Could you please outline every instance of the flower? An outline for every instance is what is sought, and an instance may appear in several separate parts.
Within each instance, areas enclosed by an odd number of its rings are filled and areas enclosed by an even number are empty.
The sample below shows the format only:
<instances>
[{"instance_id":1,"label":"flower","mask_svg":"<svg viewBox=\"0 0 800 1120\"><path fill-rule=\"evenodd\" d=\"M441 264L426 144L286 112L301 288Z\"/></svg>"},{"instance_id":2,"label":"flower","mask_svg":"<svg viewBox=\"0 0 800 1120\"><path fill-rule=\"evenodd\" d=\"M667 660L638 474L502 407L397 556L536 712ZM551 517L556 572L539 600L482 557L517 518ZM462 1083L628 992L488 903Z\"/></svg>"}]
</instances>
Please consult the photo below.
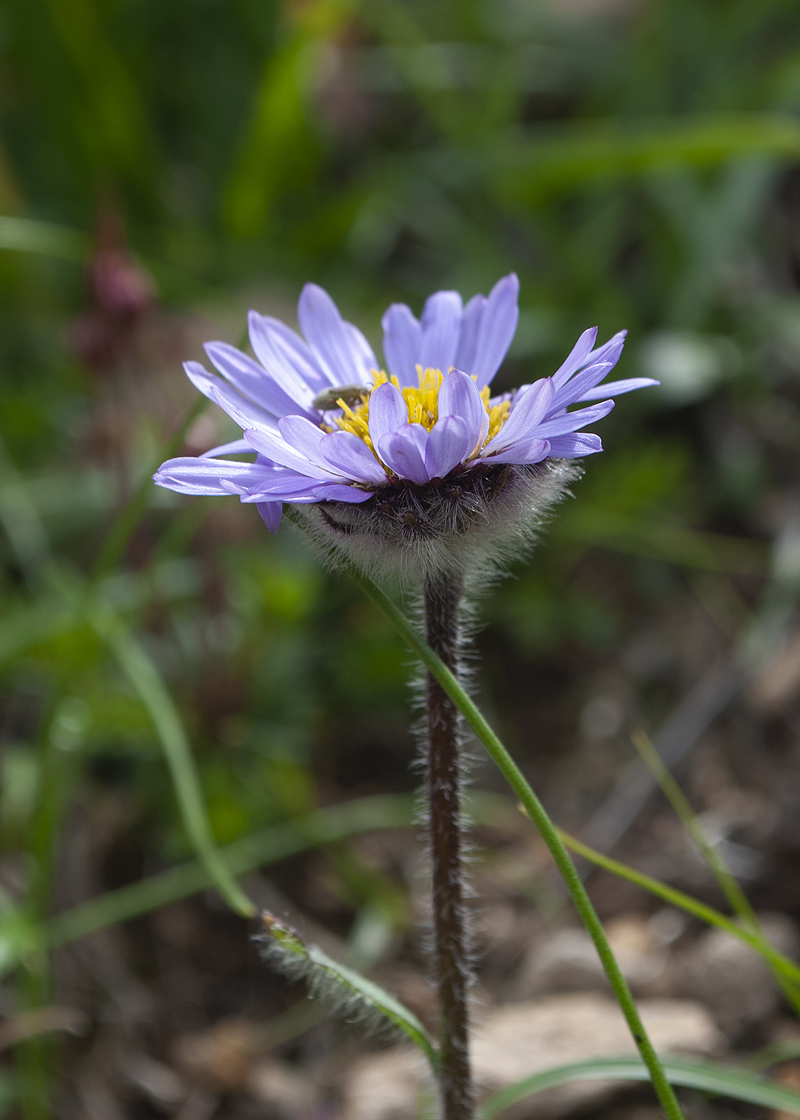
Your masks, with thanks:
<instances>
[{"instance_id":1,"label":"flower","mask_svg":"<svg viewBox=\"0 0 800 1120\"><path fill-rule=\"evenodd\" d=\"M518 320L518 279L511 273L496 284L488 296L476 295L464 306L458 292L440 291L428 298L419 322L405 304L392 304L383 317L385 371L361 332L343 319L330 296L314 283L304 286L297 308L302 337L275 318L249 312L249 336L255 359L220 341L204 347L217 374L192 361L184 365L191 382L241 426L244 437L194 458L177 458L164 463L154 477L156 484L187 494L231 494L257 506L269 530L277 530L284 501L298 507L316 507L325 526L340 537L373 535L401 545L449 535L451 540L492 523L487 503L535 479L544 506L553 503L545 481L573 477L563 462L602 451L599 436L582 431L614 408L612 397L657 382L643 377L601 384L620 358L626 331L595 349L597 329L585 330L556 374L492 398L489 387L511 344ZM252 463L220 457L255 452ZM589 406L567 411L578 402Z\"/></svg>"}]
</instances>

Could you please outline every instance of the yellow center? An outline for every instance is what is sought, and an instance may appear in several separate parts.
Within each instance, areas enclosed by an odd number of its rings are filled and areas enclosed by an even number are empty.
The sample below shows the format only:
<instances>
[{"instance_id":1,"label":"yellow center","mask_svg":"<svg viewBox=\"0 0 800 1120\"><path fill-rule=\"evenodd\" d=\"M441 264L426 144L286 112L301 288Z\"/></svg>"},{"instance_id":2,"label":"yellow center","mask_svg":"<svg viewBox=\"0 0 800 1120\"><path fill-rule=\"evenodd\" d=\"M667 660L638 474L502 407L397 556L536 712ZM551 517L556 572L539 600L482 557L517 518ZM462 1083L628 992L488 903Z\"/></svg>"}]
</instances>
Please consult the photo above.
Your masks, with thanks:
<instances>
[{"instance_id":1,"label":"yellow center","mask_svg":"<svg viewBox=\"0 0 800 1120\"><path fill-rule=\"evenodd\" d=\"M438 419L438 394L444 378L440 370L431 368L423 369L418 364L417 369L419 384L416 388L408 387L400 389L397 377L388 378L384 371L374 371L374 384L370 393L380 385L390 380L401 392L406 404L409 422L420 424L430 431ZM362 402L352 407L341 397L337 402L343 413L333 421L338 429L351 432L361 439L374 451L369 432L369 395ZM484 445L494 438L508 418L511 402L507 400L490 406L490 392L488 386L479 391L489 419L488 431L484 442L475 448L469 458L475 457Z\"/></svg>"}]
</instances>

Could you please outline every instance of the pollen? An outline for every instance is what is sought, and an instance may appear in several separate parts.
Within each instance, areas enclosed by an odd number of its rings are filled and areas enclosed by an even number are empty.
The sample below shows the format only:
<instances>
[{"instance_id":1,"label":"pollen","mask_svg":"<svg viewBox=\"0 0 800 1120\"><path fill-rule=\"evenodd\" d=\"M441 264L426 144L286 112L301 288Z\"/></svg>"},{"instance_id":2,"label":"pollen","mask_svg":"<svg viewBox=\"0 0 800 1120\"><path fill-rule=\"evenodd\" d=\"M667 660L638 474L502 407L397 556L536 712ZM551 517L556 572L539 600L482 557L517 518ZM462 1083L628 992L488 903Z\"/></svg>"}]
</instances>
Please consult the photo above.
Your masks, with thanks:
<instances>
[{"instance_id":1,"label":"pollen","mask_svg":"<svg viewBox=\"0 0 800 1120\"><path fill-rule=\"evenodd\" d=\"M389 378L384 371L373 371L374 382L372 391L390 380L401 392L407 407L408 422L422 425L429 432L439 419L438 404L439 391L444 380L440 369L428 368L424 369L417 365L418 387L406 387L401 389L396 377ZM334 419L331 426L325 425L325 431L343 430L353 433L374 451L369 431L369 396L357 404L350 403L343 397L337 399L336 406L342 410L342 414ZM510 400L505 400L493 405L490 402L490 391L488 386L480 390L480 395L489 417L489 426L485 442L493 438L506 422L510 409ZM481 452L479 447L473 452L473 456Z\"/></svg>"}]
</instances>

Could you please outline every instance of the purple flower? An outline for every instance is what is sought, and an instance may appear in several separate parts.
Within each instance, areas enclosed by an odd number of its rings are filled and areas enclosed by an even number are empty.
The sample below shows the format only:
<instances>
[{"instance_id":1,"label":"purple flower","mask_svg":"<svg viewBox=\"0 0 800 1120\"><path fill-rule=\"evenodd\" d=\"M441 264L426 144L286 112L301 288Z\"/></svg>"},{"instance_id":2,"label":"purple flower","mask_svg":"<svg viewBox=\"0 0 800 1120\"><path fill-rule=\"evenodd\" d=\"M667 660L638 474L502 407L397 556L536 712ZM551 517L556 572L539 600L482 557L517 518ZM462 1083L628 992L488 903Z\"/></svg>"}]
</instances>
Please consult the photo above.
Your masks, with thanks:
<instances>
[{"instance_id":1,"label":"purple flower","mask_svg":"<svg viewBox=\"0 0 800 1120\"><path fill-rule=\"evenodd\" d=\"M404 304L393 304L383 317L385 373L359 329L343 320L331 298L317 285L306 284L297 306L301 336L276 319L250 312L249 335L255 359L220 341L204 347L216 374L191 361L184 366L191 381L243 428L243 438L196 457L166 461L153 478L157 484L190 495L232 494L257 505L269 530L277 530L283 504L320 505L323 512L369 502L374 506L422 519L437 494L470 495L500 478L507 487L510 467L526 469L546 461L578 458L603 450L599 436L582 431L613 409L613 396L656 383L643 377L601 384L618 361L625 339L624 330L596 349L596 328L585 331L555 375L492 398L489 387L513 340L518 318L518 279L511 273L496 284L488 296L476 295L464 306L458 292L440 291L428 298L419 322ZM255 461L238 461L225 455L255 453ZM568 412L575 403L588 405Z\"/></svg>"}]
</instances>

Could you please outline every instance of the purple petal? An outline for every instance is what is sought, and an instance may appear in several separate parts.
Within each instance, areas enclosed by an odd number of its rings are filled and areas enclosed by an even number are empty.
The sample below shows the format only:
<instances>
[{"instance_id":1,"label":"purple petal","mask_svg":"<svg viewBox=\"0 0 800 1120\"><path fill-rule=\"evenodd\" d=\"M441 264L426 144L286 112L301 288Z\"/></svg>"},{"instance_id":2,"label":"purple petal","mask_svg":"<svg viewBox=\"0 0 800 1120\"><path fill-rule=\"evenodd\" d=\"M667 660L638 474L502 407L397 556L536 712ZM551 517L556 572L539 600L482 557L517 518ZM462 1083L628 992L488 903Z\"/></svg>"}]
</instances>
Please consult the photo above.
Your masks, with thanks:
<instances>
[{"instance_id":1,"label":"purple petal","mask_svg":"<svg viewBox=\"0 0 800 1120\"><path fill-rule=\"evenodd\" d=\"M550 440L550 455L554 458L573 458L601 452L603 449L600 437L592 433L575 433L555 437Z\"/></svg>"},{"instance_id":2,"label":"purple petal","mask_svg":"<svg viewBox=\"0 0 800 1120\"><path fill-rule=\"evenodd\" d=\"M425 466L425 450L429 433L420 425L407 423L398 431L383 438L377 448L380 457L398 476L419 484L426 484L430 477Z\"/></svg>"},{"instance_id":3,"label":"purple petal","mask_svg":"<svg viewBox=\"0 0 800 1120\"><path fill-rule=\"evenodd\" d=\"M536 435L542 438L550 439L555 436L565 435L605 417L614 407L614 401L608 400L587 408L565 413L541 423L537 428Z\"/></svg>"},{"instance_id":4,"label":"purple petal","mask_svg":"<svg viewBox=\"0 0 800 1120\"><path fill-rule=\"evenodd\" d=\"M396 377L401 387L415 387L419 384L416 369L419 359L422 333L420 324L405 304L392 304L383 316L382 324L384 332L383 349L389 374Z\"/></svg>"},{"instance_id":5,"label":"purple petal","mask_svg":"<svg viewBox=\"0 0 800 1120\"><path fill-rule=\"evenodd\" d=\"M331 380L318 364L306 343L291 329L275 318L261 315L251 310L248 315L249 337L254 352L259 360L278 383L291 395L295 395L295 386L308 386L312 397L332 384Z\"/></svg>"},{"instance_id":6,"label":"purple petal","mask_svg":"<svg viewBox=\"0 0 800 1120\"><path fill-rule=\"evenodd\" d=\"M279 423L279 432L286 442L310 463L314 464L328 474L332 473L323 453L322 446L327 434L319 426L310 422L302 417L285 417Z\"/></svg>"},{"instance_id":7,"label":"purple petal","mask_svg":"<svg viewBox=\"0 0 800 1120\"><path fill-rule=\"evenodd\" d=\"M597 400L602 397L617 396L642 388L660 385L659 381L649 378L631 378L603 384L579 397L581 401Z\"/></svg>"},{"instance_id":8,"label":"purple petal","mask_svg":"<svg viewBox=\"0 0 800 1120\"><path fill-rule=\"evenodd\" d=\"M227 382L205 370L200 363L190 361L184 363L184 370L191 381L202 393L220 407L243 428L250 427L262 427L267 430L276 430L277 426L275 417L237 393Z\"/></svg>"},{"instance_id":9,"label":"purple petal","mask_svg":"<svg viewBox=\"0 0 800 1120\"><path fill-rule=\"evenodd\" d=\"M519 316L518 305L519 283L516 274L512 273L497 282L490 293L483 313L477 341L474 366L469 372L477 377L477 384L480 389L490 383L501 364L513 339Z\"/></svg>"},{"instance_id":10,"label":"purple petal","mask_svg":"<svg viewBox=\"0 0 800 1120\"><path fill-rule=\"evenodd\" d=\"M377 370L378 363L374 353L366 338L356 326L348 321L344 321L345 330L349 337L352 350L359 358L360 362L359 367L363 372L363 379L362 383L371 385L373 381L373 371Z\"/></svg>"},{"instance_id":11,"label":"purple petal","mask_svg":"<svg viewBox=\"0 0 800 1120\"><path fill-rule=\"evenodd\" d=\"M374 483L379 485L387 482L386 472L365 443L352 432L341 431L325 435L321 447L323 457L334 470L355 481Z\"/></svg>"},{"instance_id":12,"label":"purple petal","mask_svg":"<svg viewBox=\"0 0 800 1120\"><path fill-rule=\"evenodd\" d=\"M233 461L187 457L178 457L165 462L153 476L153 480L157 485L182 493L196 495L216 495L229 493L229 490L222 486L222 480L226 480L238 487L246 488L258 483L265 476L265 468L259 464L245 463Z\"/></svg>"},{"instance_id":13,"label":"purple petal","mask_svg":"<svg viewBox=\"0 0 800 1120\"><path fill-rule=\"evenodd\" d=\"M613 367L612 363L606 362L600 362L588 366L581 371L577 373L558 390L554 398L551 412L566 407L582 399L583 394L592 390L607 374ZM601 395L607 398L608 394L601 391Z\"/></svg>"},{"instance_id":14,"label":"purple petal","mask_svg":"<svg viewBox=\"0 0 800 1120\"><path fill-rule=\"evenodd\" d=\"M546 435L540 426L542 420L551 407L554 395L553 379L539 379L515 397L508 419L498 433L483 450L482 454L501 451L521 441L533 438L542 439Z\"/></svg>"},{"instance_id":15,"label":"purple petal","mask_svg":"<svg viewBox=\"0 0 800 1120\"><path fill-rule=\"evenodd\" d=\"M286 442L282 435L255 429L247 429L244 433L245 437L255 450L260 452L275 462L292 470L303 476L323 480L330 480L332 476L332 471L319 466Z\"/></svg>"},{"instance_id":16,"label":"purple petal","mask_svg":"<svg viewBox=\"0 0 800 1120\"><path fill-rule=\"evenodd\" d=\"M438 414L440 419L447 416L457 416L465 422L468 435L472 441L467 456L484 441L489 425L489 417L474 380L461 370L453 370L444 377L439 391L438 404Z\"/></svg>"},{"instance_id":17,"label":"purple petal","mask_svg":"<svg viewBox=\"0 0 800 1120\"><path fill-rule=\"evenodd\" d=\"M437 421L430 432L425 452L425 467L431 478L444 478L460 463L464 461L475 446L466 422L460 417L449 415Z\"/></svg>"},{"instance_id":18,"label":"purple petal","mask_svg":"<svg viewBox=\"0 0 800 1120\"><path fill-rule=\"evenodd\" d=\"M313 497L316 487L322 484L320 479L312 478L292 470L283 470L279 468L267 474L242 497L242 501L256 503L260 501L275 500L295 501ZM337 481L331 478L327 481Z\"/></svg>"},{"instance_id":19,"label":"purple petal","mask_svg":"<svg viewBox=\"0 0 800 1120\"><path fill-rule=\"evenodd\" d=\"M444 375L453 367L458 346L462 311L462 301L460 295L453 291L440 291L429 297L424 307L421 322L421 340L418 360L423 369L431 368L440 370Z\"/></svg>"},{"instance_id":20,"label":"purple petal","mask_svg":"<svg viewBox=\"0 0 800 1120\"><path fill-rule=\"evenodd\" d=\"M591 352L588 357L588 362L594 363L601 361L608 361L612 360L608 355L616 352L616 356L613 360L616 362L624 344L627 334L627 330L621 330L614 335L607 342Z\"/></svg>"},{"instance_id":21,"label":"purple petal","mask_svg":"<svg viewBox=\"0 0 800 1120\"><path fill-rule=\"evenodd\" d=\"M387 436L395 433L404 425L408 423L408 411L406 403L400 391L392 384L388 382L383 384L373 391L369 399L369 430L373 445L377 448L379 442Z\"/></svg>"},{"instance_id":22,"label":"purple petal","mask_svg":"<svg viewBox=\"0 0 800 1120\"><path fill-rule=\"evenodd\" d=\"M221 342L205 343L206 353L215 367L239 392L277 417L304 411L311 403L312 398L311 391L307 386L299 384L299 379L295 378L299 386L293 393L287 392L265 369L236 348Z\"/></svg>"},{"instance_id":23,"label":"purple petal","mask_svg":"<svg viewBox=\"0 0 800 1120\"><path fill-rule=\"evenodd\" d=\"M340 483L326 483L316 487L315 494L316 500L340 501L353 504L364 502L373 496L372 491L365 491L358 487L345 485Z\"/></svg>"},{"instance_id":24,"label":"purple petal","mask_svg":"<svg viewBox=\"0 0 800 1120\"><path fill-rule=\"evenodd\" d=\"M561 387L576 371L586 365L597 337L598 328L594 327L583 332L565 361L552 377L557 390Z\"/></svg>"},{"instance_id":25,"label":"purple petal","mask_svg":"<svg viewBox=\"0 0 800 1120\"><path fill-rule=\"evenodd\" d=\"M518 441L510 447L493 455L481 455L479 459L494 463L504 463L533 464L541 461L547 457L550 452L551 444L546 440L530 438Z\"/></svg>"},{"instance_id":26,"label":"purple petal","mask_svg":"<svg viewBox=\"0 0 800 1120\"><path fill-rule=\"evenodd\" d=\"M475 373L475 361L478 336L487 300L484 295L478 294L471 298L465 306L463 310L459 343L454 364L456 368L470 375Z\"/></svg>"},{"instance_id":27,"label":"purple petal","mask_svg":"<svg viewBox=\"0 0 800 1120\"><path fill-rule=\"evenodd\" d=\"M298 319L302 330L317 360L330 375L332 384L364 383L370 372L370 366L364 362L364 348L370 349L362 338L363 345L355 343L353 332L357 329L343 320L333 300L323 289L314 284L305 284L298 303Z\"/></svg>"},{"instance_id":28,"label":"purple petal","mask_svg":"<svg viewBox=\"0 0 800 1120\"><path fill-rule=\"evenodd\" d=\"M258 511L267 529L272 533L276 533L280 524L282 512L282 504L279 502L266 502L257 504Z\"/></svg>"}]
</instances>

